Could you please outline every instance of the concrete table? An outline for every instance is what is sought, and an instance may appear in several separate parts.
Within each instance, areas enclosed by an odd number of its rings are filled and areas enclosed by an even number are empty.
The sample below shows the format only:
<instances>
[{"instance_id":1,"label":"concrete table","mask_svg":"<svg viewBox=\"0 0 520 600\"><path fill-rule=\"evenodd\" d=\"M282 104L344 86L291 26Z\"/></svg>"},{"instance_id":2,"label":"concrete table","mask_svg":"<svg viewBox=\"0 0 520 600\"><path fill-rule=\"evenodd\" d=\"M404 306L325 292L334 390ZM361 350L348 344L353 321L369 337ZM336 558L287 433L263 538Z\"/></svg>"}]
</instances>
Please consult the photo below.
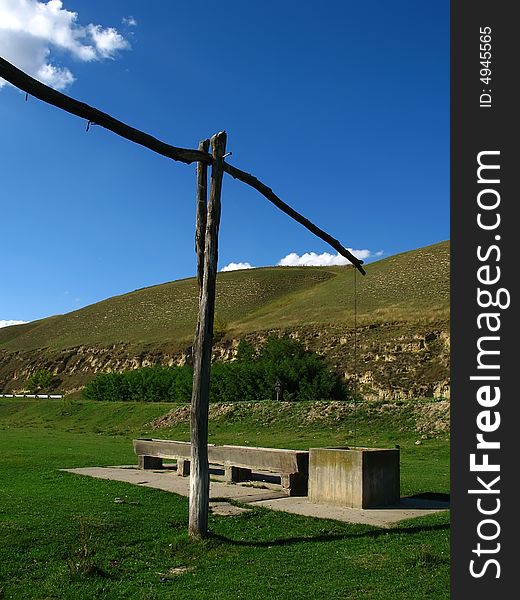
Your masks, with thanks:
<instances>
[{"instance_id":1,"label":"concrete table","mask_svg":"<svg viewBox=\"0 0 520 600\"><path fill-rule=\"evenodd\" d=\"M385 449L341 447L342 448L311 448L309 456L309 502L321 502L343 507L367 508L398 503L400 496L400 449Z\"/></svg>"}]
</instances>

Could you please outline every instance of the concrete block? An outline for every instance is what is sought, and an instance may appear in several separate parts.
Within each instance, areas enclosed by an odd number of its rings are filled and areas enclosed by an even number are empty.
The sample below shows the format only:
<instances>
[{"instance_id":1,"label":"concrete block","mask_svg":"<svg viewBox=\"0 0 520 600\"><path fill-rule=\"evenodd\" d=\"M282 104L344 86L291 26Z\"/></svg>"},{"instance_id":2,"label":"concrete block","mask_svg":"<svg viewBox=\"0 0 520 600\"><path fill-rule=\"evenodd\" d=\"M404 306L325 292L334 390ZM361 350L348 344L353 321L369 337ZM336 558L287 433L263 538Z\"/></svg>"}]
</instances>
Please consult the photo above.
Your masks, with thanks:
<instances>
[{"instance_id":1,"label":"concrete block","mask_svg":"<svg viewBox=\"0 0 520 600\"><path fill-rule=\"evenodd\" d=\"M309 501L314 502L321 502L339 506L358 508L367 508L397 503L400 497L400 449L345 448L310 448L309 471Z\"/></svg>"},{"instance_id":2,"label":"concrete block","mask_svg":"<svg viewBox=\"0 0 520 600\"><path fill-rule=\"evenodd\" d=\"M138 462L139 468L144 469L163 469L163 463L162 458L148 456L138 455Z\"/></svg>"},{"instance_id":3,"label":"concrete block","mask_svg":"<svg viewBox=\"0 0 520 600\"><path fill-rule=\"evenodd\" d=\"M309 452L298 450L236 446L228 445L218 446L208 443L208 453L209 463L215 465L223 465L225 469L225 477L227 481L238 482L251 480L251 471L265 471L280 474L282 478L282 486L289 495L306 495L309 464ZM189 464L191 456L191 446L190 442L156 439L133 439L134 452L139 456L139 465L143 468L153 469L162 467L162 459L173 459L177 461L177 475L189 476Z\"/></svg>"},{"instance_id":4,"label":"concrete block","mask_svg":"<svg viewBox=\"0 0 520 600\"><path fill-rule=\"evenodd\" d=\"M177 459L177 468L176 473L177 475L185 477L185 476L189 476L190 472L190 461L185 459Z\"/></svg>"},{"instance_id":5,"label":"concrete block","mask_svg":"<svg viewBox=\"0 0 520 600\"><path fill-rule=\"evenodd\" d=\"M251 480L251 469L244 468L238 467L231 465L225 465L225 481L232 482L240 482L247 481Z\"/></svg>"},{"instance_id":6,"label":"concrete block","mask_svg":"<svg viewBox=\"0 0 520 600\"><path fill-rule=\"evenodd\" d=\"M282 489L290 496L306 496L308 492L308 476L307 471L303 473L298 473L282 474L281 479Z\"/></svg>"}]
</instances>

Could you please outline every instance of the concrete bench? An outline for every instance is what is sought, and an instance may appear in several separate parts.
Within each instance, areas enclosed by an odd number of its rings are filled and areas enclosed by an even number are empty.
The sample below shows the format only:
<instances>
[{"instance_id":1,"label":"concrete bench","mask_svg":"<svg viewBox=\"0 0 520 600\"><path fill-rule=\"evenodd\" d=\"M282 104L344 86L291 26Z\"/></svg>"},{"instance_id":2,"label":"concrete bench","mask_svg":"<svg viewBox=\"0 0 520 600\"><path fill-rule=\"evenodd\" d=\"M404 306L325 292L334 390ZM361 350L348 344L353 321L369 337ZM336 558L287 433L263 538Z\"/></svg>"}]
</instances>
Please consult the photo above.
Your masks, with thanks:
<instances>
[{"instance_id":1,"label":"concrete bench","mask_svg":"<svg viewBox=\"0 0 520 600\"><path fill-rule=\"evenodd\" d=\"M232 482L241 482L250 480L252 471L266 471L281 475L282 488L289 496L302 496L307 495L309 455L307 451L226 445L219 446L208 443L208 458L210 464L223 466L226 480ZM133 441L134 450L138 457L139 467L145 469L160 469L163 465L163 459L177 460L177 474L183 476L189 475L189 466L191 454L191 443L157 439L138 439Z\"/></svg>"}]
</instances>

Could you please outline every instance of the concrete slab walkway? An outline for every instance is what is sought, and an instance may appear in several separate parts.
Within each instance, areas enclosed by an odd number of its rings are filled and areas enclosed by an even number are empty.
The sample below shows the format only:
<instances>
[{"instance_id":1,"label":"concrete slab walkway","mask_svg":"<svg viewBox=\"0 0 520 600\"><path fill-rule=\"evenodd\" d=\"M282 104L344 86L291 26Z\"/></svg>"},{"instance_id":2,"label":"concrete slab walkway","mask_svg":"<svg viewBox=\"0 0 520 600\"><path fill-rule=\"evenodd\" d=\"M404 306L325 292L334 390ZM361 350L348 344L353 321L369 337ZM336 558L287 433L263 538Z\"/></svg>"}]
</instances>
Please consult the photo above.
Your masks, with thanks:
<instances>
[{"instance_id":1,"label":"concrete slab walkway","mask_svg":"<svg viewBox=\"0 0 520 600\"><path fill-rule=\"evenodd\" d=\"M210 506L216 514L239 514L241 510L233 510L233 506L218 501L228 499L236 500L246 505L262 507L311 517L336 520L351 523L388 527L402 520L418 517L449 509L449 503L447 502L416 498L402 498L398 505L381 508L369 509L348 508L308 502L307 497L288 497L280 490L253 486L249 484L232 484L210 480ZM61 469L66 472L98 478L125 482L175 493L184 496L189 496L189 477L178 477L173 469L155 470L142 470L134 466L117 466L113 467L96 467L69 469Z\"/></svg>"}]
</instances>

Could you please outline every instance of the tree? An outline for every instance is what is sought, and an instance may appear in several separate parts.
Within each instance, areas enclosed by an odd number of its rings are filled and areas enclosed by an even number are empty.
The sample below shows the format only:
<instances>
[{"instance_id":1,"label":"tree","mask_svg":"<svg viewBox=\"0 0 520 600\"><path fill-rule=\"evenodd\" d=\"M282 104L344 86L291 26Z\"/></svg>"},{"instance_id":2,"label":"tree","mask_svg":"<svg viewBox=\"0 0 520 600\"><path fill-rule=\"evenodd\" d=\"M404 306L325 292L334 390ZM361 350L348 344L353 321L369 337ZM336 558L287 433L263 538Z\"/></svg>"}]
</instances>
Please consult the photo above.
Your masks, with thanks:
<instances>
[{"instance_id":1,"label":"tree","mask_svg":"<svg viewBox=\"0 0 520 600\"><path fill-rule=\"evenodd\" d=\"M53 375L48 369L40 368L28 378L27 383L27 387L31 393L37 394L43 391L50 391L51 385L52 387Z\"/></svg>"}]
</instances>

